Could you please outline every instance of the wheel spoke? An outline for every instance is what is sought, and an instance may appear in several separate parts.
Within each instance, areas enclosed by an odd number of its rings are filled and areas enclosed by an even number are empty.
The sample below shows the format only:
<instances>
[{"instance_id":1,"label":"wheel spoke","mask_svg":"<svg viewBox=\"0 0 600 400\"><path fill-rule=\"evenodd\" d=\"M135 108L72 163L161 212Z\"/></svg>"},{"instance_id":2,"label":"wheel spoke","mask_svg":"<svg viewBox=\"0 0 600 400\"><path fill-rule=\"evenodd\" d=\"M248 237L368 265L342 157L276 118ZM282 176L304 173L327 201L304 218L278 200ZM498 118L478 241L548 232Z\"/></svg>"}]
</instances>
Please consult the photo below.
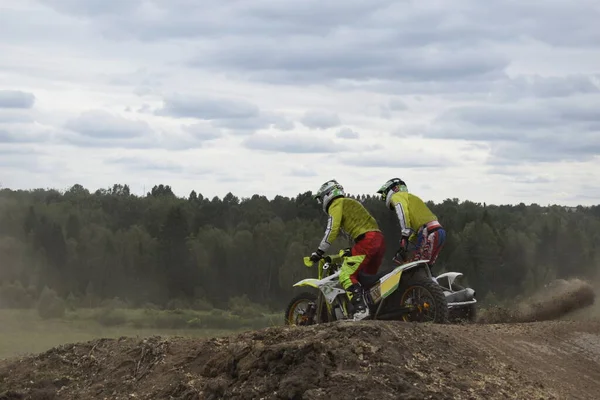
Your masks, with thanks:
<instances>
[{"instance_id":1,"label":"wheel spoke","mask_svg":"<svg viewBox=\"0 0 600 400\"><path fill-rule=\"evenodd\" d=\"M437 312L434 299L433 297L426 288L419 286L413 286L406 291L401 301L402 306L408 304L412 311L403 319L408 321L415 320L422 322L435 320L435 313Z\"/></svg>"}]
</instances>

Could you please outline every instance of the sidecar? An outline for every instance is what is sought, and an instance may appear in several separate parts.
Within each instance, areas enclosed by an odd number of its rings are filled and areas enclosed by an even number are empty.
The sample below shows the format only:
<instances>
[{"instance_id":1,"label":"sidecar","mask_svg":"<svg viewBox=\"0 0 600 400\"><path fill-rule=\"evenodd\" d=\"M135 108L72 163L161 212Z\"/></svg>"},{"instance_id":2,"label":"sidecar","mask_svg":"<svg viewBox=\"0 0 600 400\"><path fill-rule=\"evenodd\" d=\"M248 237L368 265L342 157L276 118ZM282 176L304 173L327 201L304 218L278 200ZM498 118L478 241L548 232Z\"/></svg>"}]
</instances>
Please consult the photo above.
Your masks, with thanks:
<instances>
[{"instance_id":1,"label":"sidecar","mask_svg":"<svg viewBox=\"0 0 600 400\"><path fill-rule=\"evenodd\" d=\"M457 278L464 274L457 272L445 272L434 278L443 289L448 303L449 313L448 319L450 323L464 322L468 322L472 323L476 321L477 311L475 292L472 288L465 288L455 282Z\"/></svg>"}]
</instances>

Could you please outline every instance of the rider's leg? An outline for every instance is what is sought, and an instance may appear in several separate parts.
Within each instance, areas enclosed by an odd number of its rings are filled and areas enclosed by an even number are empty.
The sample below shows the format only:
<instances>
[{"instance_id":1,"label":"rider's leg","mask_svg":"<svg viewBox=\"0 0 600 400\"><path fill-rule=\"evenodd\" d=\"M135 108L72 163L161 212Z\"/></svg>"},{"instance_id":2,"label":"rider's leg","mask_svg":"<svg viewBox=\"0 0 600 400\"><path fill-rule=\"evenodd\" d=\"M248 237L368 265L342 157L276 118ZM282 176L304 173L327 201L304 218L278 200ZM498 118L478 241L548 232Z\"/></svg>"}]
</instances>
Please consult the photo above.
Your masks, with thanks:
<instances>
[{"instance_id":1,"label":"rider's leg","mask_svg":"<svg viewBox=\"0 0 600 400\"><path fill-rule=\"evenodd\" d=\"M341 268L339 279L355 309L354 320L361 320L369 315L369 310L364 296L363 289L357 279L358 273L362 270L368 274L372 274L376 273L383 260L385 253L385 244L383 236L380 232L368 232L365 237L354 245L351 251L352 257L347 257Z\"/></svg>"},{"instance_id":2,"label":"rider's leg","mask_svg":"<svg viewBox=\"0 0 600 400\"><path fill-rule=\"evenodd\" d=\"M446 237L446 232L443 228L439 228L439 229L429 235L428 239L430 251L429 258L431 267L433 266L437 260L439 254L443 247L445 243Z\"/></svg>"},{"instance_id":3,"label":"rider's leg","mask_svg":"<svg viewBox=\"0 0 600 400\"><path fill-rule=\"evenodd\" d=\"M356 254L354 246L352 249L352 256L345 259L340 269L339 280L355 310L354 315L355 320L368 316L368 308L364 299L362 287L356 278L357 274L366 259L366 254Z\"/></svg>"},{"instance_id":4,"label":"rider's leg","mask_svg":"<svg viewBox=\"0 0 600 400\"><path fill-rule=\"evenodd\" d=\"M446 232L443 228L439 228L433 232L429 233L425 227L418 236L418 241L416 250L412 261L425 260L429 260L430 267L434 266L439 254L445 243L446 236Z\"/></svg>"},{"instance_id":5,"label":"rider's leg","mask_svg":"<svg viewBox=\"0 0 600 400\"><path fill-rule=\"evenodd\" d=\"M423 253L426 253L428 244L426 239L427 237L427 227L423 227L417 234L417 242L415 247L415 251L413 257L411 261L418 261L423 259Z\"/></svg>"},{"instance_id":6,"label":"rider's leg","mask_svg":"<svg viewBox=\"0 0 600 400\"><path fill-rule=\"evenodd\" d=\"M366 254L354 254L354 247L352 250L352 256L345 259L340 269L339 281L343 288L347 290L353 285L359 284L358 283L356 276L361 266L363 265L366 258Z\"/></svg>"},{"instance_id":7,"label":"rider's leg","mask_svg":"<svg viewBox=\"0 0 600 400\"><path fill-rule=\"evenodd\" d=\"M377 231L367 232L362 240L355 244L355 245L352 249L352 254L365 254L366 258L357 271L356 270L353 277L355 280L359 270L361 270L365 273L370 274L376 274L384 259L386 250L384 237L382 233Z\"/></svg>"}]
</instances>

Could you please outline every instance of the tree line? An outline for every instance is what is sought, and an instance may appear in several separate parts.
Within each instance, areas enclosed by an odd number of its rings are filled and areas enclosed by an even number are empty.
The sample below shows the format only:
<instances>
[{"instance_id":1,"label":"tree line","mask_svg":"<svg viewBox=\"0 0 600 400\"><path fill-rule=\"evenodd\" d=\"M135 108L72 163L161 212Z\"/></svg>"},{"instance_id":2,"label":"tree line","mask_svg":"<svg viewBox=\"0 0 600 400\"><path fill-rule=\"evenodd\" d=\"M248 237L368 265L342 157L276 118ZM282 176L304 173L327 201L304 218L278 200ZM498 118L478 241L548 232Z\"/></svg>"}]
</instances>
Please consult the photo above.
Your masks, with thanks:
<instances>
[{"instance_id":1,"label":"tree line","mask_svg":"<svg viewBox=\"0 0 600 400\"><path fill-rule=\"evenodd\" d=\"M316 273L303 265L302 258L314 250L323 235L327 217L308 191L293 198L278 196L270 200L260 195L242 199L231 193L210 199L193 190L186 198L177 197L168 185L156 185L144 197L131 194L128 186L119 184L92 192L77 183L66 191L50 189L21 190L1 189L0 194L0 306L19 305L19 296L37 297L47 286L63 298L77 299L79 305L92 307L101 300L118 298L137 307L150 303L162 306L174 301L189 305L197 301L225 309L230 299L244 295L251 301L279 310L293 293L292 283ZM554 205L489 205L447 198L439 204L427 202L448 232L446 244L439 257L434 273L450 270L464 272L463 281L476 289L480 299L506 299L537 288L556 278L594 275L600 260L600 206L570 208ZM356 195L378 220L386 239L387 255L382 268L389 268L400 237L396 217L373 195ZM348 246L341 238L332 251Z\"/></svg>"}]
</instances>

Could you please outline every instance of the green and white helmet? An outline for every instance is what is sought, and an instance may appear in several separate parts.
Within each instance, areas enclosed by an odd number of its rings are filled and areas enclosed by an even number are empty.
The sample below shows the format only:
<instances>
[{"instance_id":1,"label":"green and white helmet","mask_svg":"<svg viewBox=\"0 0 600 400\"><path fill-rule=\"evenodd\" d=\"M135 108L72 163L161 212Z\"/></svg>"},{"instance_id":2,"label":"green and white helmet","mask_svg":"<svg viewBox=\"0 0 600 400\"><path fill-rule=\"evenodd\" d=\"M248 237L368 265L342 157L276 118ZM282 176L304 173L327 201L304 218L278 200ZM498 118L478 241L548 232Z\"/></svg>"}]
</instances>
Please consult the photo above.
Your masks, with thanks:
<instances>
[{"instance_id":1,"label":"green and white helmet","mask_svg":"<svg viewBox=\"0 0 600 400\"><path fill-rule=\"evenodd\" d=\"M394 192L403 191L407 191L406 184L402 179L398 178L392 178L383 184L377 192L377 193L381 195L381 200L387 203L389 199L388 196L389 192L393 190Z\"/></svg>"},{"instance_id":2,"label":"green and white helmet","mask_svg":"<svg viewBox=\"0 0 600 400\"><path fill-rule=\"evenodd\" d=\"M324 183L319 189L316 194L313 195L313 198L317 200L318 203L323 205L323 211L326 212L329 205L333 199L340 197L345 197L345 193L342 185L338 183L334 178Z\"/></svg>"}]
</instances>

